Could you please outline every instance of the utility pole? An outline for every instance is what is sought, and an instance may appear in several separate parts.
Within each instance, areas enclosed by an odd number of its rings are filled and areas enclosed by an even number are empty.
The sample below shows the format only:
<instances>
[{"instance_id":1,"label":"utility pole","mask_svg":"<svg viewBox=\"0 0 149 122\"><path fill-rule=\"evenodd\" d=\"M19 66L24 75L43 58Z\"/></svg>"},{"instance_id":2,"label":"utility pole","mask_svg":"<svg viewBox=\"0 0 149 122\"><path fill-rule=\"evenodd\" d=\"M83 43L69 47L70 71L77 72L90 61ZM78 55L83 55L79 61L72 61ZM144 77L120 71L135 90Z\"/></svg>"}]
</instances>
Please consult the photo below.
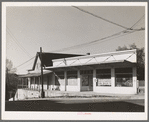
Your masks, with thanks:
<instances>
[{"instance_id":1,"label":"utility pole","mask_svg":"<svg viewBox=\"0 0 149 122\"><path fill-rule=\"evenodd\" d=\"M43 71L42 58L42 47L40 47L40 53L41 65L41 80L42 86L41 97L44 98L44 94L43 85Z\"/></svg>"}]
</instances>

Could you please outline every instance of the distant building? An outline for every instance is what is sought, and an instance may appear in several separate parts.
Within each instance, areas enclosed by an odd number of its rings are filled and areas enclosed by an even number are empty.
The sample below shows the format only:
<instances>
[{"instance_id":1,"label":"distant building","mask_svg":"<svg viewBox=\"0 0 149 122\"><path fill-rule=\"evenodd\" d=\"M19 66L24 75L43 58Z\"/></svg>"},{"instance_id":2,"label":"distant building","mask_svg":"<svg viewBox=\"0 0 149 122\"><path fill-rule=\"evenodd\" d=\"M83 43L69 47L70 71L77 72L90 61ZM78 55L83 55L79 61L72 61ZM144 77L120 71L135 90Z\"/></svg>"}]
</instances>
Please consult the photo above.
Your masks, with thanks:
<instances>
[{"instance_id":1,"label":"distant building","mask_svg":"<svg viewBox=\"0 0 149 122\"><path fill-rule=\"evenodd\" d=\"M65 54L43 53L43 67L44 69L43 86L45 93L45 97L50 97L50 93L54 91L71 91L78 92L87 91L91 91L103 94L137 94L137 89L138 85L137 85L136 62L136 50L129 50L125 51L119 51L107 53L91 55L83 55L85 56L79 55ZM40 58L40 53L37 53L33 67L31 71L30 69L28 74L20 76L21 80L22 79L18 85L18 91L16 95L16 99L22 99L34 97L41 97L41 79L40 66L38 62Z\"/></svg>"}]
</instances>

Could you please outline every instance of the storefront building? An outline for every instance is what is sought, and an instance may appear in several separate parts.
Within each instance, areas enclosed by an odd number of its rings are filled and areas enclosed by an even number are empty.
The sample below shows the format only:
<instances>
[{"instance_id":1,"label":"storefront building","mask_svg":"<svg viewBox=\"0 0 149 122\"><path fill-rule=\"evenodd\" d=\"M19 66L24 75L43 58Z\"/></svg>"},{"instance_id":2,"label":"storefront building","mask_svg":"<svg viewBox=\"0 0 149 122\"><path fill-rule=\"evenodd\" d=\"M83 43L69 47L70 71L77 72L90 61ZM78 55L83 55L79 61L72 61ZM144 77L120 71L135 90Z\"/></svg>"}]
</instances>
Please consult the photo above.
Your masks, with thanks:
<instances>
[{"instance_id":1,"label":"storefront building","mask_svg":"<svg viewBox=\"0 0 149 122\"><path fill-rule=\"evenodd\" d=\"M138 86L137 84L136 63L136 50L129 50L125 51L119 51L101 54L90 55L80 56L71 57L56 59L52 60L52 66L45 66L44 69L46 73L44 73L43 84L44 91L48 93L48 92L53 91L72 91L76 92L89 91L106 94L137 94L137 90ZM35 74L32 73L33 71L29 73L32 76L27 75L21 76L22 79L26 79L27 88L36 90L40 92L41 90L41 82L40 78L41 76L40 72Z\"/></svg>"},{"instance_id":2,"label":"storefront building","mask_svg":"<svg viewBox=\"0 0 149 122\"><path fill-rule=\"evenodd\" d=\"M81 56L70 58L52 60L53 62L53 66L51 67L46 67L46 69L55 72L56 76L56 80L54 80L58 83L56 84L60 91L92 91L102 93L124 94L136 94L137 92L137 85L136 64L136 50L131 50L127 51L122 51L114 52L103 54L89 55L85 56Z\"/></svg>"}]
</instances>

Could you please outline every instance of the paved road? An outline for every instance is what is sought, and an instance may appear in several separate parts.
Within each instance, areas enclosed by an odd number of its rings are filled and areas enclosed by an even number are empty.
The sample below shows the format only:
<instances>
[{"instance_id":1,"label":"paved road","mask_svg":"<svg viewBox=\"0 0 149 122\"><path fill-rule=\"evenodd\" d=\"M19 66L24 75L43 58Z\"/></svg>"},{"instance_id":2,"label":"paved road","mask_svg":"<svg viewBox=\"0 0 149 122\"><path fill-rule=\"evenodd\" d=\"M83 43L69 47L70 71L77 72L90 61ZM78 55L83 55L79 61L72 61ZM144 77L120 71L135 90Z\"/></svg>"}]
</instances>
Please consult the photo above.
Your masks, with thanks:
<instances>
[{"instance_id":1,"label":"paved road","mask_svg":"<svg viewBox=\"0 0 149 122\"><path fill-rule=\"evenodd\" d=\"M83 99L70 99L66 98L68 99L57 99L45 100L41 100L17 101L12 101L6 102L5 110L8 111L63 111L74 112L72 111L87 112L144 112L144 100L127 100L107 99L108 100L102 99L89 99L91 98Z\"/></svg>"}]
</instances>

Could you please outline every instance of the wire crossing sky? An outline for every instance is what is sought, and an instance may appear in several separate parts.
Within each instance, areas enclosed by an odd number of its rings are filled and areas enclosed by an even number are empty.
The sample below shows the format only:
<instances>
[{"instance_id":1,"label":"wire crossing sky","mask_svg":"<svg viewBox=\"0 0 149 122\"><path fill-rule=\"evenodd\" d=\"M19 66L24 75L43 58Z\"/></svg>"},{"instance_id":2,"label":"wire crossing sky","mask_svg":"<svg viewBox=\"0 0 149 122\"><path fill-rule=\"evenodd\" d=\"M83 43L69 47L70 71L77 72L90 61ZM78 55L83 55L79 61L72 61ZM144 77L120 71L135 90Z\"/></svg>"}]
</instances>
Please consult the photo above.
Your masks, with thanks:
<instances>
[{"instance_id":1,"label":"wire crossing sky","mask_svg":"<svg viewBox=\"0 0 149 122\"><path fill-rule=\"evenodd\" d=\"M7 28L6 35L6 57L13 61L13 67L20 66L17 68L18 74L27 69L31 69L34 59L30 57L34 57L41 47L46 52L72 53L73 54L84 54L89 53L93 54L111 52L116 50L118 46L128 46L134 43L139 47L144 47L145 43L145 17L144 15L145 11L145 7L141 6L78 6L51 6L47 7L7 7L6 12L6 24Z\"/></svg>"},{"instance_id":2,"label":"wire crossing sky","mask_svg":"<svg viewBox=\"0 0 149 122\"><path fill-rule=\"evenodd\" d=\"M123 28L126 29L130 29L121 25L111 21L101 17L89 12L79 8L79 7L74 6L72 7L76 8L81 11L91 15L95 17L99 18L103 20L113 24Z\"/></svg>"}]
</instances>

